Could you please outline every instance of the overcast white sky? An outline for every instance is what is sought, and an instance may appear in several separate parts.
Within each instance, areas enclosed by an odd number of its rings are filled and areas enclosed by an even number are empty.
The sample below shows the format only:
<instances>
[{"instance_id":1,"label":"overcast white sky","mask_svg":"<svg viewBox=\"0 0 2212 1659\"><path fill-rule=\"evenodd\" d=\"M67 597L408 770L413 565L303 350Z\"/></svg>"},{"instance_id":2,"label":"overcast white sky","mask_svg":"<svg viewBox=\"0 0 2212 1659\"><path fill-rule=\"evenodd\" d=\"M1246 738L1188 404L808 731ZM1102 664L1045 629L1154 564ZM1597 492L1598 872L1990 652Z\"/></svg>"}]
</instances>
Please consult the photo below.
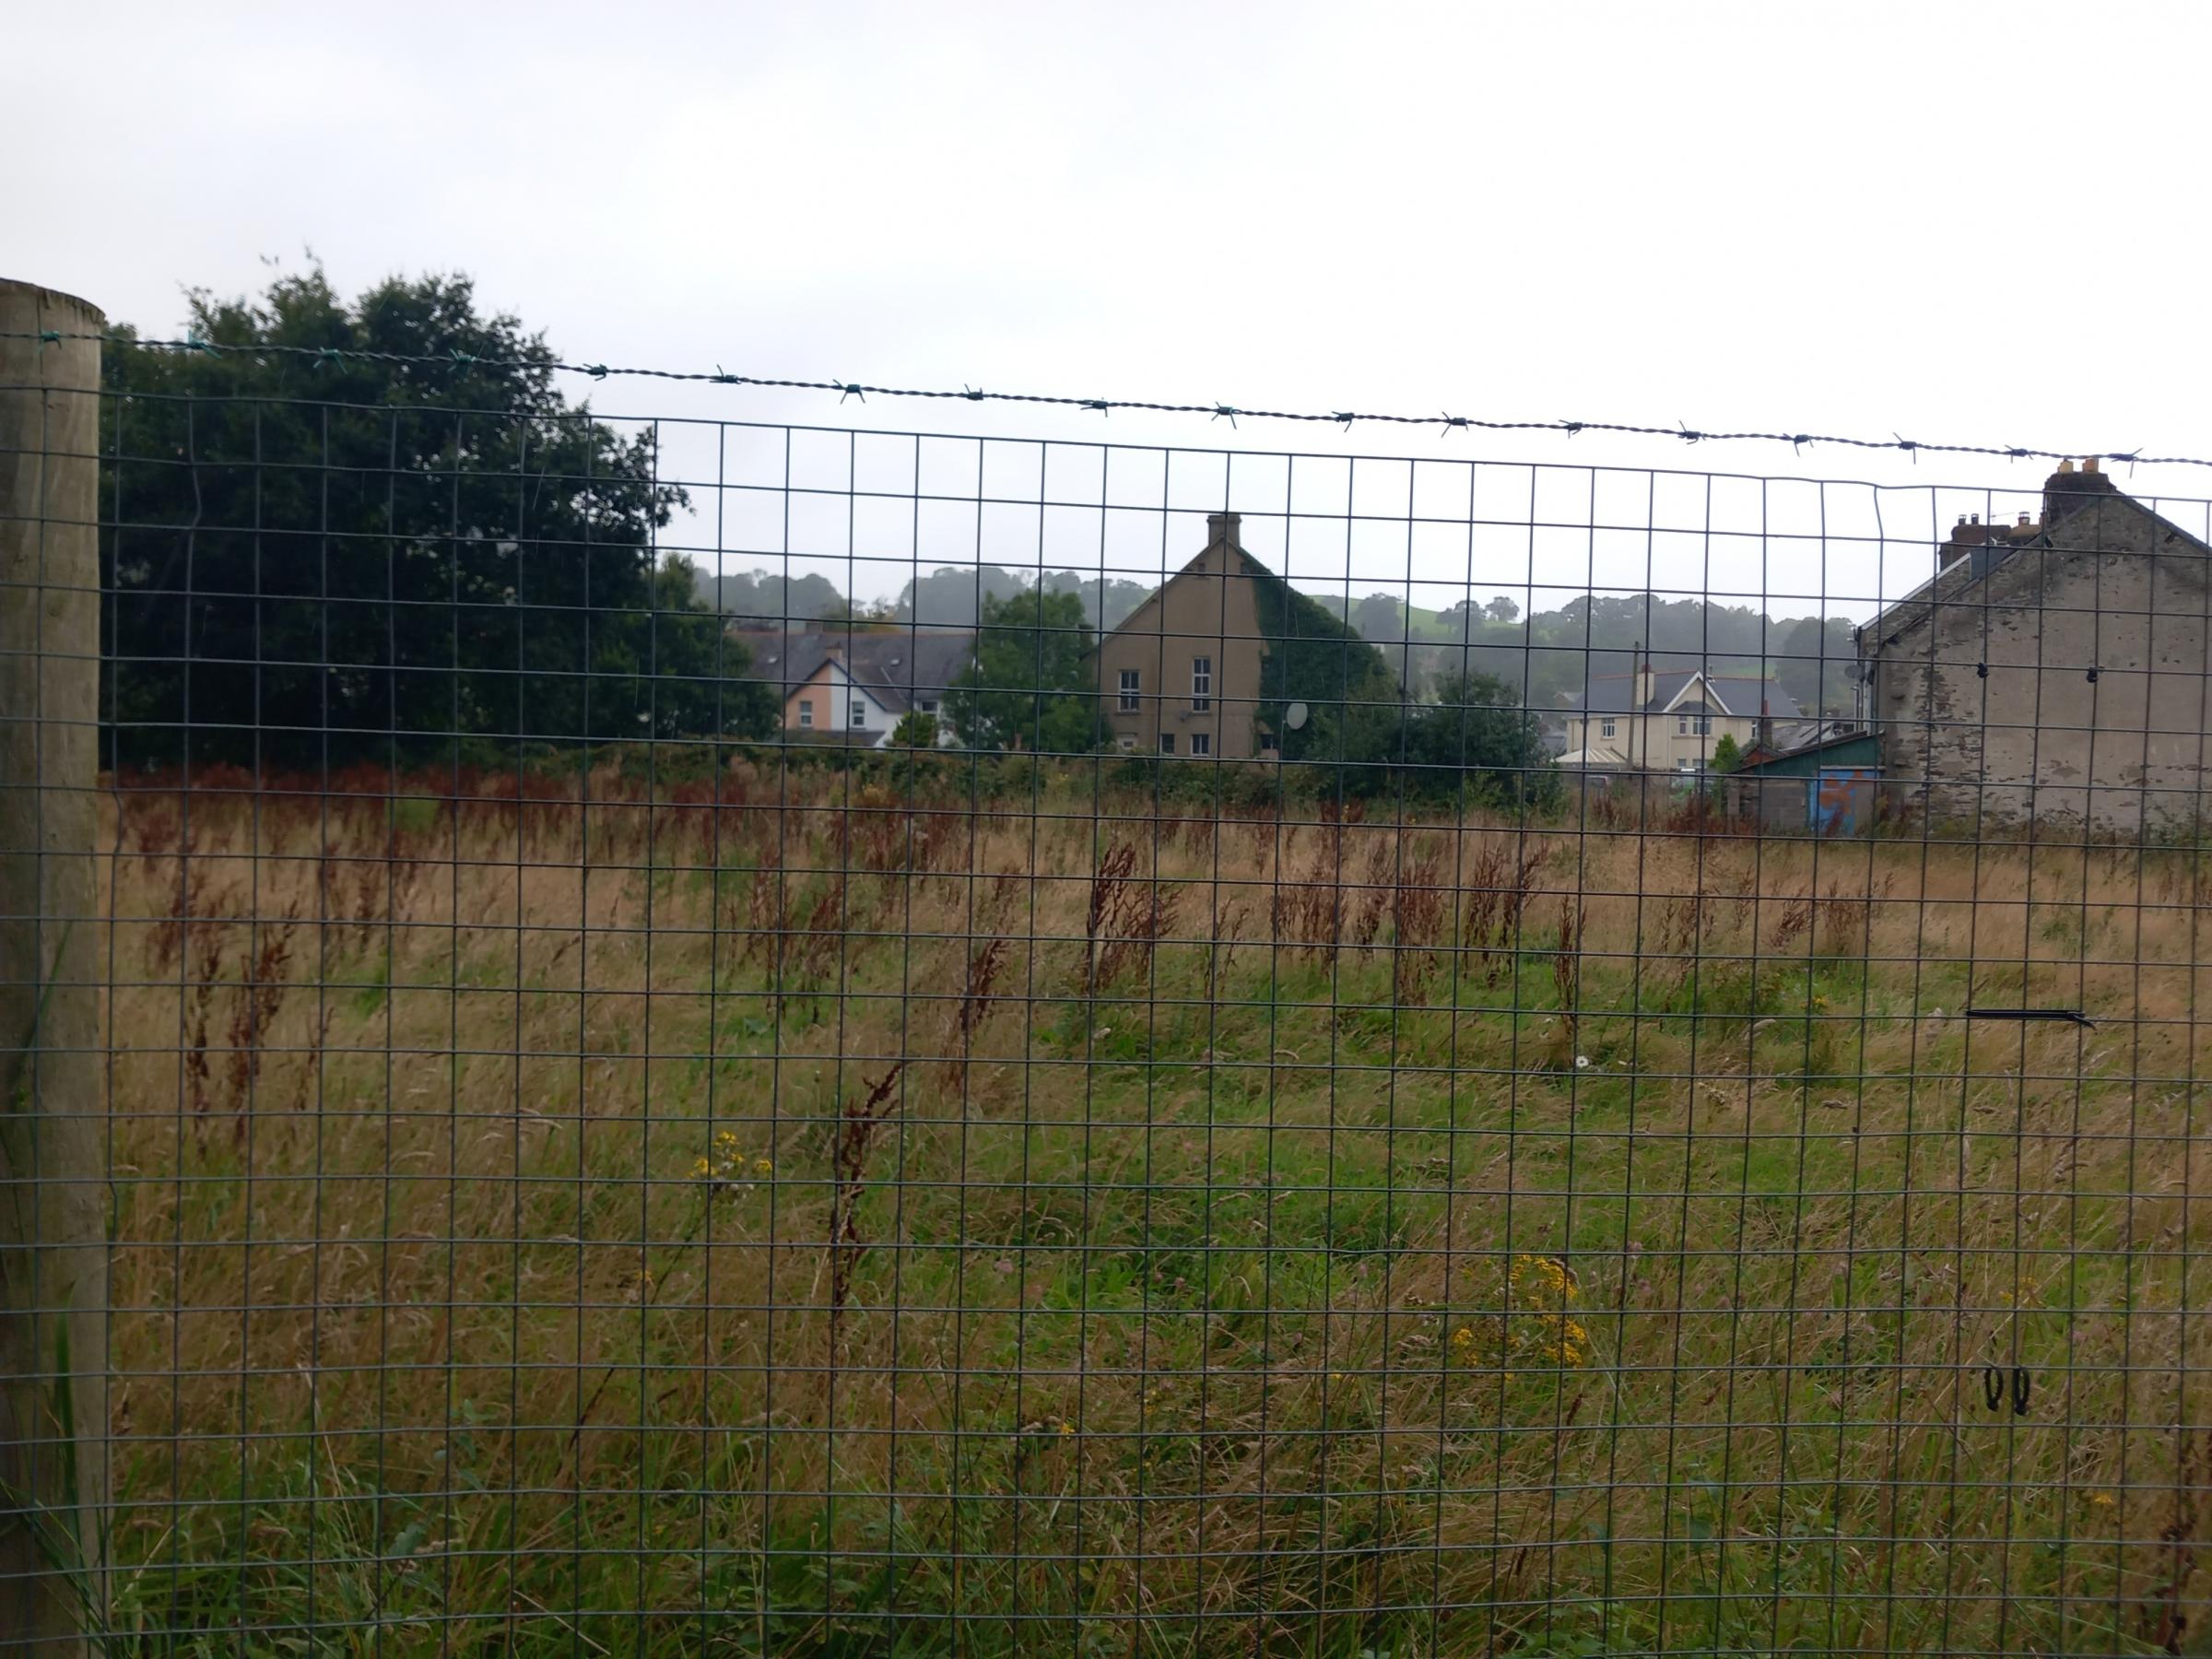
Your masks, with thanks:
<instances>
[{"instance_id":1,"label":"overcast white sky","mask_svg":"<svg viewBox=\"0 0 2212 1659\"><path fill-rule=\"evenodd\" d=\"M1645 421L2212 455L2201 195L2212 6L2172 5L418 5L259 6L203 3L23 6L7 22L0 146L12 159L0 272L74 291L151 332L177 326L186 285L244 292L311 246L348 292L390 271L463 270L572 359L767 374L1288 406ZM596 389L599 409L1140 442L1771 472L1900 484L2034 488L2041 464L1578 438L1368 431L912 404L633 383ZM1954 500L1887 497L1888 534L1923 533ZM2212 494L2212 473L2142 468L2136 491ZM1352 550L1354 586L1406 573L1399 552ZM1420 551L1418 574L1466 581L1467 556ZM1683 548L1660 549L1663 582L1708 579ZM1516 570L1474 570L1479 591L1532 577L1527 552ZM1807 586L1868 587L1860 569ZM1889 553L1883 587L1917 574Z\"/></svg>"}]
</instances>

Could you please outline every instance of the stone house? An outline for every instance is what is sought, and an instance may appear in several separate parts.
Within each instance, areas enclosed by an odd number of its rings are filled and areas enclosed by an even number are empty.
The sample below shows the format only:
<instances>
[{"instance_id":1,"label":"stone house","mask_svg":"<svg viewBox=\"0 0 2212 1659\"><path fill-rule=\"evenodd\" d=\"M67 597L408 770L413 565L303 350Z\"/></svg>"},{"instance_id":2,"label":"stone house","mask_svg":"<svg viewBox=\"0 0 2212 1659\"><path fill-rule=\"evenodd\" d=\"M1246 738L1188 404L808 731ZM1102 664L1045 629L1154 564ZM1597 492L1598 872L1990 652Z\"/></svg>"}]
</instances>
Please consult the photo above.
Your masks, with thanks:
<instances>
[{"instance_id":1,"label":"stone house","mask_svg":"<svg viewBox=\"0 0 2212 1659\"><path fill-rule=\"evenodd\" d=\"M1797 723L1802 713L1793 696L1776 682L1757 677L1712 673L1700 668L1655 669L1646 661L1633 673L1594 677L1583 691L1572 694L1566 715L1566 743L1559 765L1583 771L1663 771L1693 774L1709 770L1712 753L1724 736L1733 737L1740 749L1772 733L1775 723Z\"/></svg>"},{"instance_id":2,"label":"stone house","mask_svg":"<svg viewBox=\"0 0 2212 1659\"><path fill-rule=\"evenodd\" d=\"M1094 659L1107 728L1116 747L1128 751L1225 759L1272 758L1277 748L1275 735L1259 717L1262 669L1269 647L1260 621L1258 587L1271 574L1239 546L1239 514L1210 514L1206 546L1099 642Z\"/></svg>"},{"instance_id":3,"label":"stone house","mask_svg":"<svg viewBox=\"0 0 2212 1659\"><path fill-rule=\"evenodd\" d=\"M2206 542L2123 492L2092 459L2077 470L2066 462L2045 482L2041 517L1997 526L1962 519L1939 549L1935 576L1858 630L1859 656L1886 788L1894 803L1947 819L2068 822L2116 832L2194 823L2202 815L2211 660Z\"/></svg>"}]
</instances>

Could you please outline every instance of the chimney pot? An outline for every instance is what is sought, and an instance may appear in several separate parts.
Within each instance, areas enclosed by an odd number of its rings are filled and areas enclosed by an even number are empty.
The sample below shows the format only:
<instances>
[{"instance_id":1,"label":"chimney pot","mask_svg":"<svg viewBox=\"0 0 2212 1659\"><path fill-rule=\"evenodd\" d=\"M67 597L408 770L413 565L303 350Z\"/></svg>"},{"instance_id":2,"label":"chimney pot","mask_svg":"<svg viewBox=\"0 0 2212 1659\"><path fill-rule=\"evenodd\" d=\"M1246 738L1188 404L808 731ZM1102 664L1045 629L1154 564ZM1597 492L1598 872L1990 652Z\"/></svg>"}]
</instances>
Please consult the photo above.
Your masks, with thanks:
<instances>
[{"instance_id":1,"label":"chimney pot","mask_svg":"<svg viewBox=\"0 0 2212 1659\"><path fill-rule=\"evenodd\" d=\"M2059 474L2072 474L2075 469L2074 464L2071 459L2061 459L2056 469Z\"/></svg>"},{"instance_id":2,"label":"chimney pot","mask_svg":"<svg viewBox=\"0 0 2212 1659\"><path fill-rule=\"evenodd\" d=\"M2093 456L2084 459L2081 469L2085 474L2097 474L2100 470L2100 463L2098 458Z\"/></svg>"},{"instance_id":3,"label":"chimney pot","mask_svg":"<svg viewBox=\"0 0 2212 1659\"><path fill-rule=\"evenodd\" d=\"M2022 510L2018 516L2018 526L2021 528L2028 528L2030 524L2030 513Z\"/></svg>"},{"instance_id":4,"label":"chimney pot","mask_svg":"<svg viewBox=\"0 0 2212 1659\"><path fill-rule=\"evenodd\" d=\"M1982 523L1979 513L1971 514L1971 524L1978 525Z\"/></svg>"}]
</instances>

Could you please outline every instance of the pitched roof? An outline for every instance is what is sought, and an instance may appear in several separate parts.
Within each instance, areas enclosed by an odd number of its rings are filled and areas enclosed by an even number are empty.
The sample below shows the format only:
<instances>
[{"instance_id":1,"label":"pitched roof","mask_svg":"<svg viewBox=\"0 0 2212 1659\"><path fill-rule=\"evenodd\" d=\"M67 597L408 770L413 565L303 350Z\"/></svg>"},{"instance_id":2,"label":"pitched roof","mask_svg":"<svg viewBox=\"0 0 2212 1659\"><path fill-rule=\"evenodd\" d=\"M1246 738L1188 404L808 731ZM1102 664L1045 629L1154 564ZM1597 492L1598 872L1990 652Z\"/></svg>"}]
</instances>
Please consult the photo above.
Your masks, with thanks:
<instances>
[{"instance_id":1,"label":"pitched roof","mask_svg":"<svg viewBox=\"0 0 2212 1659\"><path fill-rule=\"evenodd\" d=\"M951 631L924 628L906 632L854 636L842 657L847 675L888 708L897 712L905 712L916 700L937 700L964 668L973 652L974 633L967 630Z\"/></svg>"},{"instance_id":2,"label":"pitched roof","mask_svg":"<svg viewBox=\"0 0 2212 1659\"><path fill-rule=\"evenodd\" d=\"M1791 745L1779 743L1771 750L1757 745L1746 751L1736 774L1759 771L1776 762L1854 745L1873 742L1874 733L1864 728L1839 732L1812 741Z\"/></svg>"},{"instance_id":3,"label":"pitched roof","mask_svg":"<svg viewBox=\"0 0 2212 1659\"><path fill-rule=\"evenodd\" d=\"M755 677L788 690L810 679L829 657L829 642L825 635L812 631L793 633L733 630L732 637L747 647L750 654L750 667Z\"/></svg>"},{"instance_id":4,"label":"pitched roof","mask_svg":"<svg viewBox=\"0 0 2212 1659\"><path fill-rule=\"evenodd\" d=\"M1776 681L1747 675L1702 674L1706 698L1694 708L1686 703L1677 713L1715 712L1740 718L1756 718L1763 714L1775 719L1798 719L1803 712L1792 695ZM1592 677L1584 692L1571 696L1571 707L1592 713L1663 712L1701 675L1699 669L1653 670L1654 694L1640 706L1633 702L1638 675L1627 674Z\"/></svg>"},{"instance_id":5,"label":"pitched roof","mask_svg":"<svg viewBox=\"0 0 2212 1659\"><path fill-rule=\"evenodd\" d=\"M907 712L914 700L938 699L972 656L974 631L921 627L866 632L834 628L791 633L747 633L736 636L751 649L754 675L788 693L813 677L828 661L836 660L849 678L892 712Z\"/></svg>"},{"instance_id":6,"label":"pitched roof","mask_svg":"<svg viewBox=\"0 0 2212 1659\"><path fill-rule=\"evenodd\" d=\"M2199 553L2212 554L2212 547L2125 492L2089 461L2079 473L2067 461L2044 482L2042 516L2012 525L1960 522L1937 552L1938 569L1904 596L1882 606L1872 620L1857 630L1863 659L1875 657L1943 606L1956 603L2024 549L2066 549L2055 537L2066 519L2105 500L2132 510L2165 530L2164 542L2179 541Z\"/></svg>"}]
</instances>

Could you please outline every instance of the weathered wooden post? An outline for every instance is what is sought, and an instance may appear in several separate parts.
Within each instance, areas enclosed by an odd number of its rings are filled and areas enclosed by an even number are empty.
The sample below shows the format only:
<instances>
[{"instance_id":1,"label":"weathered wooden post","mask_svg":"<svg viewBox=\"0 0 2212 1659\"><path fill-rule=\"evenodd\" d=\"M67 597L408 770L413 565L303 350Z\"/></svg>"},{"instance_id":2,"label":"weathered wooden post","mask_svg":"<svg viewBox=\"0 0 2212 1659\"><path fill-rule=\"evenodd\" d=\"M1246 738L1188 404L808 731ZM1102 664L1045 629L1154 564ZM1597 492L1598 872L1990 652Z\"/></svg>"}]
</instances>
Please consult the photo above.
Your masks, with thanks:
<instances>
[{"instance_id":1,"label":"weathered wooden post","mask_svg":"<svg viewBox=\"0 0 2212 1659\"><path fill-rule=\"evenodd\" d=\"M104 1616L107 1451L104 1072L99 1054L99 935L95 879L100 630L97 526L100 343L103 314L85 301L24 283L0 280L0 1653L76 1659Z\"/></svg>"}]
</instances>

